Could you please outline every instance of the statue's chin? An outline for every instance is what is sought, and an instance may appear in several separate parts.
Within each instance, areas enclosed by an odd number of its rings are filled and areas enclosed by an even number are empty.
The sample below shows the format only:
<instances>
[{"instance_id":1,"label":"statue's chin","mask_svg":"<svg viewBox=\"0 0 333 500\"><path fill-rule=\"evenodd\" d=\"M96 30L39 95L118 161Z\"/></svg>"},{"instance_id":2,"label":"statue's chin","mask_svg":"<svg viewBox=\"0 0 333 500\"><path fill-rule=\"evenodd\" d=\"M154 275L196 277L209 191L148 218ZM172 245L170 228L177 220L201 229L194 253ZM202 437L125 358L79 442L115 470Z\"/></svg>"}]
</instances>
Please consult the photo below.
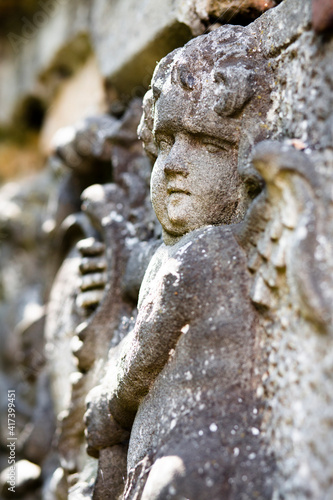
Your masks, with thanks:
<instances>
[{"instance_id":1,"label":"statue's chin","mask_svg":"<svg viewBox=\"0 0 333 500\"><path fill-rule=\"evenodd\" d=\"M173 199L169 200L167 207L167 215L168 219L173 226L183 232L187 232L188 221L192 218L190 212L190 207L188 206L187 199L184 199L185 195L179 195L181 196L174 195Z\"/></svg>"},{"instance_id":2,"label":"statue's chin","mask_svg":"<svg viewBox=\"0 0 333 500\"><path fill-rule=\"evenodd\" d=\"M172 240L176 238L176 240L180 238L191 230L188 226L188 224L184 223L183 219L179 220L179 219L174 217L172 220L168 217L165 217L164 220L159 220L162 226L163 232L163 240L172 244Z\"/></svg>"},{"instance_id":3,"label":"statue's chin","mask_svg":"<svg viewBox=\"0 0 333 500\"><path fill-rule=\"evenodd\" d=\"M177 235L175 236L180 236L185 234L191 230L191 227L189 227L188 221L180 214L168 211L168 220L166 225L166 230L172 234Z\"/></svg>"},{"instance_id":4,"label":"statue's chin","mask_svg":"<svg viewBox=\"0 0 333 500\"><path fill-rule=\"evenodd\" d=\"M165 237L169 239L177 238L178 239L188 233L200 227L210 223L205 221L201 215L199 209L196 213L194 218L193 215L193 209L189 204L188 200L182 195L178 197L174 196L173 199L169 200L163 210L157 210L155 211L159 221L162 226Z\"/></svg>"}]
</instances>

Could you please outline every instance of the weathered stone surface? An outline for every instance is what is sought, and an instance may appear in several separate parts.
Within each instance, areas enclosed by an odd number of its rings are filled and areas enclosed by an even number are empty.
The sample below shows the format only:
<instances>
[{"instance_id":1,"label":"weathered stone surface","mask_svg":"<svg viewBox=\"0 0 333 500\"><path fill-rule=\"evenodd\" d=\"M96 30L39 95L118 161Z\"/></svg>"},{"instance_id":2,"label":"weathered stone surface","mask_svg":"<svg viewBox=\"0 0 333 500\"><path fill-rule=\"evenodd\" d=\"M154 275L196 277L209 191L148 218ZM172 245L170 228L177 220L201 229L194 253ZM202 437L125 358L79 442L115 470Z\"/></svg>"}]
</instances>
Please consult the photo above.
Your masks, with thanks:
<instances>
[{"instance_id":1,"label":"weathered stone surface","mask_svg":"<svg viewBox=\"0 0 333 500\"><path fill-rule=\"evenodd\" d=\"M332 285L328 283L332 276L332 248L330 243L332 231L331 217L332 195L332 157L330 152L332 141L331 105L332 95L332 41L330 36L325 40L311 29L311 2L285 2L256 21L275 40L273 32L280 17L287 20L287 14L300 13L290 21L295 22L294 35L288 33L288 46L278 43L278 51L270 50L277 57L272 60L275 75L272 96L272 106L269 116L269 126L275 138L285 137L303 143L302 147L312 163L307 170L311 180L310 187L302 188L303 196L310 192L307 216L302 220L311 226L294 233L285 226L279 244L280 250L271 254L287 265L289 273L297 272L296 278L306 280L312 270L315 274L308 284L298 288L294 281L295 275L269 292L276 304L264 322L265 332L263 339L268 359L267 372L263 380L262 390L269 400L266 417L268 434L276 451L278 471L277 489L282 496L293 498L312 498L331 495L331 470L330 459L332 452L330 442L325 436L330 435L332 431L331 425L324 415L331 414L330 378L326 376L332 364L329 336L318 333L332 329L331 319L317 301L314 312L307 314L308 308L313 300L302 302L305 295L319 292L328 303L332 303ZM297 255L287 242L292 238L303 238L298 242L300 252L308 252L308 256L299 257L291 268L289 259ZM298 203L284 212L283 220L294 227L299 207ZM291 298L297 289L299 294L296 302ZM309 162L298 160L300 166ZM315 210L315 218L311 217L311 210ZM322 271L315 273L317 265Z\"/></svg>"},{"instance_id":2,"label":"weathered stone surface","mask_svg":"<svg viewBox=\"0 0 333 500\"><path fill-rule=\"evenodd\" d=\"M101 55L114 116L97 116L67 130L65 140L57 142L55 155L72 170L54 198L52 210L47 213L47 182L35 210L27 188L25 201L3 191L1 227L7 233L0 254L4 318L0 327L6 373L1 379L1 395L13 383L29 411L18 413L19 455L43 466L45 500L91 498L221 498L283 498L305 500L332 497L332 310L333 295L332 202L332 36L318 28L310 0L286 0L245 28L229 27L196 39L161 62L146 100L140 133L150 158L156 162L152 179L153 204L163 227L164 245L149 207L148 192L149 165L134 134L141 110L138 103L124 114L124 104L112 88L112 83L122 91L124 100L141 91L148 81L144 74L157 52L170 50L181 29L199 35L209 24L227 20L229 5L231 21L245 23L263 7L261 2L184 1L164 4L157 15L158 4L132 5L130 13L120 1L109 5L100 0L93 4L85 3L77 14L67 6L62 12L81 18L85 51L78 48L77 23L59 30L59 54L41 64L44 86L38 95L48 101L62 64L76 72L90 52L87 34L93 29L94 50ZM52 382L59 414L57 450L62 464L45 457L53 428L44 365L41 306L31 320L27 311L42 303L45 287L43 258L52 254L49 264L64 261L53 287L47 324ZM113 68L105 41L113 47L121 34L125 52L115 53ZM45 252L44 228L61 239ZM25 252L34 246L40 244L37 262ZM124 19L120 35L116 23L102 12ZM60 39L64 36L69 43L69 62ZM24 321L15 327L14 304ZM148 24L132 26L142 12ZM38 484L24 498L38 498ZM19 83L32 90L33 77ZM102 183L84 190L80 214L80 192L94 182ZM87 393L86 439L84 435L84 412ZM60 361L67 376L59 380ZM42 33L43 29L31 41L35 47ZM253 146L267 137L273 140ZM163 39L163 48L154 46Z\"/></svg>"},{"instance_id":3,"label":"weathered stone surface","mask_svg":"<svg viewBox=\"0 0 333 500\"><path fill-rule=\"evenodd\" d=\"M192 382L198 380L198 387L204 387L203 393L208 397L209 391L193 367L186 372L189 363L187 357L191 351L191 342L194 342L191 332L191 318L186 324L187 312L190 318L195 317L200 321L204 320L205 314L195 302L203 291L195 289L197 281L205 279L205 263L197 263L198 256L195 249L196 236L190 231L208 222L206 217L212 216L208 209L201 212L201 207L194 212L190 203L195 203L195 197L187 204L187 197L196 184L205 185L202 179L194 176L194 185L190 184L193 166L197 162L197 169L203 168L203 161L199 162L200 156L196 151L198 137L202 137L204 127L209 127L210 119L207 109L212 109L211 105L206 107L205 121L200 115L200 108L195 108L191 101L193 94L193 103L206 102L195 94L198 85L197 76L205 72L205 67L200 65L200 73L196 73L180 50L178 57L177 52L161 63L160 69L156 71L152 86L152 93L146 99L146 119L141 127L141 133L151 157L157 157L152 178L153 202L164 231L164 239L168 245L153 257L142 286L140 294L138 318L134 330L119 347L119 354L116 349L111 355L109 371L104 381L105 390L109 390L110 410L114 418L126 428L130 427L133 420L129 450L128 480L125 492L126 499L137 495L141 498L161 498L178 494L189 497L194 494L199 498L204 484L200 480L193 493L189 476L195 482L195 473L190 464L195 462L194 457L204 453L199 444L191 452L187 453L196 441L192 430L196 428L196 417L199 426L198 436L204 435L204 423L205 415L197 416L195 410L196 404L195 399L190 403ZM320 173L314 174L315 165L302 153L296 152L286 146L275 145L270 143L259 148L254 159L254 164L267 182L265 196L261 196L252 207L244 223L237 226L231 225L231 232L236 226L237 239L246 250L255 244L264 260L252 267L252 272L260 278L265 286L265 293L255 299L256 304L262 307L259 320L264 329L265 335L260 339L259 329L255 345L261 340L263 351L259 350L255 363L258 376L263 382L256 387L256 401L263 423L258 423L258 427L253 427L254 434L263 432L262 436L270 436L266 444L277 458L277 469L272 476L272 483L266 487L272 488L276 494L290 495L295 498L317 497L321 489L315 476L321 477L322 491L329 492L330 474L310 473L312 459L315 464L325 463L319 456L330 457L329 445L323 443L318 433L318 445L321 441L326 452L321 455L320 444L313 456L310 456L314 449L314 441L309 437L311 444L302 447L296 436L288 431L297 428L303 437L308 427L301 418L297 422L294 418L292 427L284 421L284 402L287 397L286 390L290 391L290 385L284 386L282 380L288 376L284 370L284 344L281 340L281 330L289 329L291 337L294 326L300 322L308 333L319 342L323 338L323 345L329 340L318 336L317 330L329 333L332 327L332 318L328 308L332 299L329 290L332 290L331 273L332 262L330 245L323 247L325 238L321 233L323 229L330 232L330 224L326 215L322 210L318 195L326 191L317 177ZM300 50L302 41L313 39L312 33L306 33L310 27L309 17L295 17L288 32L274 36L274 29L289 12L302 6L296 2L286 2L248 28L251 34L257 34L263 53L272 58L268 66L272 66L276 75L285 72L289 75L290 68L287 64L288 58L288 46L293 50ZM304 130L308 131L309 135L290 134L291 128L285 129L280 126L297 127L298 123L288 124L288 118L294 114L272 114L278 103L283 106L297 107L298 103L291 100L292 94L284 94L275 82L280 91L272 93L273 105L268 117L270 133L283 135L291 138L291 144L297 145L302 143L302 147L311 158L318 161L318 157L307 144L312 143L312 137L317 133L316 120L312 121L313 130L303 123ZM228 135L227 119L232 120L232 114L237 108L237 98L246 100L246 90L242 89L242 93L233 100L234 108L229 109L230 100L227 106L216 106L216 111L221 113L222 125L220 129L216 122L213 131L219 137ZM288 344L288 355L297 359L300 364L301 351L307 352L309 357L314 345L307 334L308 348L301 342L303 347L299 349L292 340ZM254 494L251 489L254 485L251 480L245 485L236 478L236 482L230 481L232 494L237 498L241 495ZM329 384L323 382L322 376L318 372L316 377L310 377L312 383L317 380L318 405L322 408L323 398L330 399L326 391ZM219 498L221 494L221 470L218 479L209 473L207 466L206 486L210 487L214 498ZM294 392L293 399L300 402L310 401L313 396L309 390L309 380L304 380L301 398ZM239 171L245 175L253 172L246 167L246 147L241 152L238 162ZM189 292L183 296L184 291L182 285L186 283L186 259L188 255L189 262L188 266L191 270L190 278L194 280L188 288ZM182 179L182 185L171 186L168 192L164 179ZM262 484L258 485L259 495L270 498L273 493ZM191 359L199 361L203 355L204 346L200 345L201 349L192 353ZM293 464L288 439L293 443L295 453L300 458ZM277 319L271 327L272 318L282 310L285 315L280 324ZM317 409L307 406L307 411L313 424ZM190 442L176 450L175 445L185 438L185 442L188 431ZM220 447L216 460L223 471L224 465ZM313 357L320 356L323 346L318 345L313 352ZM269 396L266 401L267 407L260 407L260 400L263 395ZM214 423L208 426L211 432L216 432L221 426ZM297 94L311 103L311 94L303 95L300 90ZM330 130L329 123L321 140L328 144L326 137ZM184 395L177 382L179 379L188 390ZM299 267L299 262L305 262L308 268L305 272ZM173 367L178 377L174 377L174 384L170 384ZM237 278L229 288L229 293L237 287ZM274 469L274 459L267 461L267 467ZM209 268L222 264L217 257ZM301 486L301 477L308 477L307 485ZM192 409L188 412L191 423L187 424L187 403ZM190 138L193 128L197 135L193 142ZM280 348L276 348L277 342L271 341L273 335L280 343ZM254 461L259 453L257 449L251 457ZM177 404L178 391L183 406ZM209 456L215 456L213 448L209 448ZM314 259L314 255L321 255L318 264ZM279 433L273 434L278 420ZM171 293L172 285L177 285L176 292ZM306 12L310 12L310 3L306 3ZM296 83L290 71L290 83ZM186 325L176 324L180 320L185 320ZM163 263L172 265L170 269L163 267ZM151 471L146 482L145 471ZM211 317L217 319L219 314L214 312ZM320 101L312 104L320 109ZM219 401L218 408L223 407L224 401ZM223 443L227 442L229 436L223 436ZM241 453L240 448L236 447L236 456ZM210 252L205 249L204 254L209 258ZM196 64L200 55L196 49ZM203 272L197 275L195 270L199 268ZM326 422L322 422L327 432L329 432ZM228 250L224 249L222 255L228 255ZM163 332L160 343L158 332ZM290 349L295 350L295 357L290 353ZM330 366L330 355L325 363ZM277 397L280 403L277 408L275 401ZM268 470L261 461L262 470ZM327 168L326 175L330 175L331 169ZM288 301L292 302L292 307L288 309ZM196 310L191 316L191 306ZM224 163L232 169L232 163ZM205 337L205 343L209 343L209 337ZM295 63L299 65L300 59L296 58ZM171 455L179 457L168 460ZM219 281L223 282L224 271ZM246 477L251 477L251 472L247 472ZM182 108L181 116L176 112ZM191 217L193 212L196 216L192 221ZM240 397L241 401L246 401L246 397ZM329 90L324 102L328 101ZM223 201L227 203L228 197L224 197ZM168 94L168 100L164 96L164 92ZM152 97L156 104L152 107ZM225 304L225 299L217 302ZM229 407L223 415L228 415ZM208 494L205 489L203 499ZM304 367L309 360L302 362ZM304 85L304 91L310 87ZM282 101L276 101L277 95ZM194 305L185 301L194 301ZM265 450L265 446L261 446L261 451ZM307 72L301 73L306 78ZM186 102L186 107L179 105ZM306 446L310 453L305 453ZM303 449L303 456L298 455ZM204 83L209 86L207 78ZM225 78L223 84L229 83ZM178 302L179 293L182 300ZM173 389L177 384L177 392ZM206 47L203 40L202 48ZM224 92L229 88L225 85ZM214 407L211 400L210 408ZM213 237L208 242L215 241ZM205 297L210 297L207 291ZM183 417L178 419L178 413ZM324 467L327 472L330 467ZM203 179L208 180L207 174ZM268 360L265 352L269 353ZM321 42L314 40L314 44ZM255 130L251 129L255 137ZM204 235L200 235L205 242ZM233 248L230 241L229 248ZM246 302L243 296L243 305ZM165 314L168 318L163 320ZM183 408L184 413L178 409ZM262 124L267 127L267 122Z\"/></svg>"},{"instance_id":4,"label":"weathered stone surface","mask_svg":"<svg viewBox=\"0 0 333 500\"><path fill-rule=\"evenodd\" d=\"M1 397L0 401L1 415L1 449L1 470L8 466L7 390L15 390L15 413L16 459L18 463L21 458L28 459L32 468L40 470L45 457L49 454L54 432L54 421L47 374L45 370L44 339L44 312L43 305L48 277L52 274L52 260L47 257L49 238L43 227L47 217L47 206L58 185L58 181L52 172L46 170L38 174L3 185L0 193L1 205L0 228L1 240L0 263L0 295L1 387ZM24 480L18 487L17 492L22 495L29 490L32 496L39 497L40 480Z\"/></svg>"},{"instance_id":5,"label":"weathered stone surface","mask_svg":"<svg viewBox=\"0 0 333 500\"><path fill-rule=\"evenodd\" d=\"M147 339L130 353L133 358L124 371L123 389L119 396L120 403L132 405L139 395L141 403L132 428L128 461L130 498L143 487L136 478L143 458L147 459L144 470L153 466L141 497L173 492L186 497L206 498L208 490L214 499L226 494L236 498L257 493L262 499L270 496L269 474L263 478L258 475L258 462L265 470L273 472L272 466L265 456L265 448L259 436L260 418L255 412L260 408L260 402L250 388L255 382L251 377L251 366L255 356L251 305L246 306L247 279L242 270L242 257L227 228L200 229L185 236L179 243L166 249L162 247L152 260L143 285L143 296L139 305L138 325L143 324ZM150 338L151 324L142 315L154 313L145 305L155 295L155 305L166 312L156 313L152 333L158 332ZM226 258L220 271L213 256L223 240L226 244L223 252ZM156 376L154 387L144 399L143 373L151 373L149 379ZM219 287L224 297L223 306L217 305L214 299L219 293L213 283ZM164 290L162 298L153 294L160 279ZM244 287L241 292L237 287L239 271ZM112 401L111 410L120 418L117 408ZM247 318L248 330L244 330L242 315ZM128 379L135 387L126 389ZM166 459L173 456L179 457L177 462ZM164 361L165 365L162 373L157 373ZM247 475L246 484L241 479L241 475ZM241 332L242 343L238 337L237 331ZM236 311L241 302L244 308ZM164 466L168 472L163 476ZM142 380L137 387L136 380ZM235 436L242 436L239 442Z\"/></svg>"},{"instance_id":6,"label":"weathered stone surface","mask_svg":"<svg viewBox=\"0 0 333 500\"><path fill-rule=\"evenodd\" d=\"M93 499L102 500L107 497L120 498L124 491L125 483L124 471L126 471L127 453L127 447L117 445L110 448L105 448L100 451L99 458L99 468L94 489Z\"/></svg>"},{"instance_id":7,"label":"weathered stone surface","mask_svg":"<svg viewBox=\"0 0 333 500\"><path fill-rule=\"evenodd\" d=\"M180 1L175 3L170 1L158 2L151 0L139 6L134 0L127 3L116 1L111 4L103 0L99 0L94 7L92 14L92 35L101 66L102 73L110 78L112 84L118 86L122 92L128 93L130 97L134 97L136 92L142 95L148 87L152 72L156 62L169 51L184 44L191 36L191 30L180 17L179 7ZM130 36L135 25L135 38ZM103 21L106 17L111 21L106 25ZM109 57L110 51L113 53L113 57Z\"/></svg>"},{"instance_id":8,"label":"weathered stone surface","mask_svg":"<svg viewBox=\"0 0 333 500\"><path fill-rule=\"evenodd\" d=\"M151 155L157 156L151 179L152 204L163 229L163 242L152 258L140 288L137 318L133 330L110 352L107 372L100 390L100 399L92 391L87 414L87 434L90 453L121 442L124 438L116 424L131 431L128 454L127 479L124 498L162 498L168 496L207 498L207 490L214 499L227 494L232 498L270 497L274 462L266 454L265 440L260 438L260 400L255 393L256 379L252 372L257 359L255 319L256 314L249 297L250 278L245 257L233 236L233 229L243 217L251 197L237 170L237 164L242 175L253 180L243 156L248 149L241 140L243 128L252 126L252 141L259 141L261 132L253 123L257 118L257 103L259 94L263 119L268 106L269 68L245 28L228 27L192 41L163 60L155 71L151 92L146 98L140 132ZM106 426L94 413L104 409L106 399L110 412L110 436L104 433ZM259 462L266 473L258 475ZM236 153L241 142L243 151L238 157ZM234 437L239 432L243 444Z\"/></svg>"},{"instance_id":9,"label":"weathered stone surface","mask_svg":"<svg viewBox=\"0 0 333 500\"><path fill-rule=\"evenodd\" d=\"M262 43L262 49L264 53L270 56L278 55L282 49L286 48L311 26L311 0L290 0L286 2L283 2L273 10L264 14L254 24L255 29L257 29Z\"/></svg>"}]
</instances>

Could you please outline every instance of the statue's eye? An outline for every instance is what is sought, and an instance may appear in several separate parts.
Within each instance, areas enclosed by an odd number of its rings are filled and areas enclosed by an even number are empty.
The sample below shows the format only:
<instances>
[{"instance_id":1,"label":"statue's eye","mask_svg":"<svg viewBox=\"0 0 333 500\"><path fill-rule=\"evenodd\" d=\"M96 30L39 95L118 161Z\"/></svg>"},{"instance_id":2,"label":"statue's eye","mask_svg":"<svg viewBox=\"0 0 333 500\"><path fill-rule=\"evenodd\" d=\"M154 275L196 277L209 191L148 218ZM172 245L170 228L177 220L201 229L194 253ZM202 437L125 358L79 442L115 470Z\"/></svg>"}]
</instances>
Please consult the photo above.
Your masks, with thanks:
<instances>
[{"instance_id":1,"label":"statue's eye","mask_svg":"<svg viewBox=\"0 0 333 500\"><path fill-rule=\"evenodd\" d=\"M214 142L209 140L205 141L203 141L204 146L207 151L211 153L218 153L226 150L226 147L222 144L218 142Z\"/></svg>"},{"instance_id":2,"label":"statue's eye","mask_svg":"<svg viewBox=\"0 0 333 500\"><path fill-rule=\"evenodd\" d=\"M157 138L156 142L158 147L159 151L163 151L161 152L168 150L172 147L174 141L173 140L171 137L166 137L162 136L164 137Z\"/></svg>"}]
</instances>

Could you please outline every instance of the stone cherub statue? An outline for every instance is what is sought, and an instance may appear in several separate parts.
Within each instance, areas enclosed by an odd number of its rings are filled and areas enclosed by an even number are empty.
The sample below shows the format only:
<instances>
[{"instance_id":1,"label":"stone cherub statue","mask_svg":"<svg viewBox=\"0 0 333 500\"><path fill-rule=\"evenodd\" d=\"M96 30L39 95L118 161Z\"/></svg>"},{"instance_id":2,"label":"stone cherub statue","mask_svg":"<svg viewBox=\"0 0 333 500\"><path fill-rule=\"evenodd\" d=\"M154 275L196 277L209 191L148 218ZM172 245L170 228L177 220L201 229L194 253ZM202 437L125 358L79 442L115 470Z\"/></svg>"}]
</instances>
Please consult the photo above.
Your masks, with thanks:
<instances>
[{"instance_id":1,"label":"stone cherub statue","mask_svg":"<svg viewBox=\"0 0 333 500\"><path fill-rule=\"evenodd\" d=\"M256 248L258 236L270 217L265 211L267 191L253 202L263 186L263 180L251 165L250 154L253 145L268 137L264 121L269 105L270 68L258 48L256 39L248 28L227 26L189 42L186 46L171 53L159 63L153 77L152 88L145 97L144 111L139 130L147 152L155 162L151 179L151 197L154 210L162 227L163 241L152 257L141 284L135 325L120 343L110 350L107 372L101 385L92 390L87 398L86 431L89 453L96 457L105 447L126 448L129 437L126 490L109 491L109 498L138 499L236 499L271 498L275 464L260 429L263 402L259 391L261 354L259 344L258 312L251 299L252 277L249 268L249 247ZM282 167L277 160L269 170L270 157L265 146L258 149L253 162L269 184ZM302 152L293 152L298 156L286 170L301 175L295 164L302 161Z\"/></svg>"},{"instance_id":2,"label":"stone cherub statue","mask_svg":"<svg viewBox=\"0 0 333 500\"><path fill-rule=\"evenodd\" d=\"M124 498L207 498L207 494L214 498L232 494L235 499L244 491L249 496L269 497L269 474L257 475L259 464L270 467L259 433L260 421L254 370L256 355L256 315L249 298L249 276L246 259L235 235L258 186L257 179L246 162L250 147L241 130L247 127L254 143L267 136L262 124L269 100L269 71L251 36L242 27L226 28L194 40L161 61L154 74L151 91L146 95L140 133L149 155L156 159L151 180L151 196L154 209L163 231L163 241L150 262L140 289L137 320L133 329L109 354L109 367L102 386L92 391L88 397L87 426L88 451L94 455L96 449L119 444L126 439L131 428L128 456L128 475ZM96 431L96 421L100 426L101 440ZM96 414L104 409L104 420Z\"/></svg>"}]
</instances>

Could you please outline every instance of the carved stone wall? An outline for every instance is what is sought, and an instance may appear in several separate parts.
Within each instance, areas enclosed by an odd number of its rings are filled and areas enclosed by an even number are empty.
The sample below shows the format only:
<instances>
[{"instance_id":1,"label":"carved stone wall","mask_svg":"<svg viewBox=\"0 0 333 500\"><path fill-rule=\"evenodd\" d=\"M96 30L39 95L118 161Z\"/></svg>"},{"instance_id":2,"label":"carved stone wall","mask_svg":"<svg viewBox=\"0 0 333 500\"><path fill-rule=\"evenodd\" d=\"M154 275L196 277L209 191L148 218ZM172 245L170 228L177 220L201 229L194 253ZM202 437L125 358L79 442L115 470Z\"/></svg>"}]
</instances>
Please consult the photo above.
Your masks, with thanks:
<instances>
[{"instance_id":1,"label":"carved stone wall","mask_svg":"<svg viewBox=\"0 0 333 500\"><path fill-rule=\"evenodd\" d=\"M16 493L20 499L125 499L211 498L314 499L333 497L333 411L333 312L333 76L332 8L329 2L305 0L263 1L259 0L148 2L94 0L17 2L15 7L3 6L7 21L0 26L0 176L0 236L1 440L1 496L10 498L7 440L7 390L16 389ZM152 208L149 195L151 170L155 162L152 180ZM162 202L165 176L167 202Z\"/></svg>"}]
</instances>

